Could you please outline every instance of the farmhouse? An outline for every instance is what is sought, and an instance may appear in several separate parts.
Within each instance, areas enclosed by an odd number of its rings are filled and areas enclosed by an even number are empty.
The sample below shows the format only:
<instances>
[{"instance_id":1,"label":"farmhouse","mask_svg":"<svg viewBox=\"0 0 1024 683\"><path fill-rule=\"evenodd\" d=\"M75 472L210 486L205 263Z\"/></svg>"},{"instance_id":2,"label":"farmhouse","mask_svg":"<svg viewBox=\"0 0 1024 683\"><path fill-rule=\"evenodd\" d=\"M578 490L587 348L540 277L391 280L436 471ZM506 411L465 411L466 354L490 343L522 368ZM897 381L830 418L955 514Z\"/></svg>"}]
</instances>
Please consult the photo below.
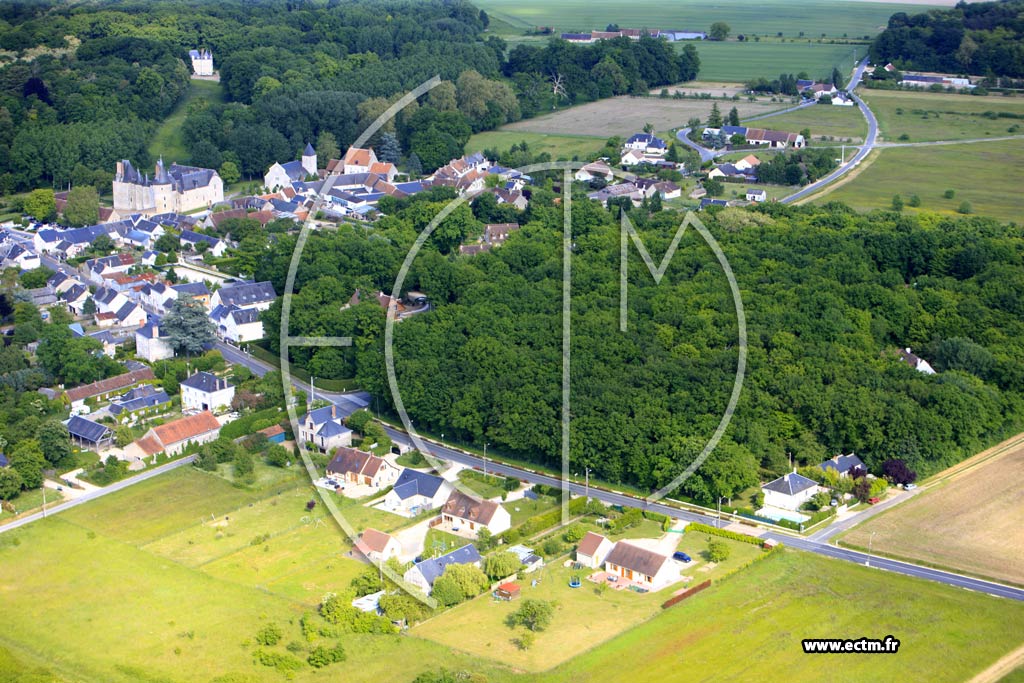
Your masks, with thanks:
<instances>
[{"instance_id":1,"label":"farmhouse","mask_svg":"<svg viewBox=\"0 0 1024 683\"><path fill-rule=\"evenodd\" d=\"M398 557L401 551L401 545L396 538L388 534L369 527L360 534L359 539L355 542L356 549L372 562L384 562L393 557Z\"/></svg>"},{"instance_id":2,"label":"farmhouse","mask_svg":"<svg viewBox=\"0 0 1024 683\"><path fill-rule=\"evenodd\" d=\"M976 86L972 84L969 78L959 77L943 74L918 74L904 73L902 79L899 84L902 86L926 88L934 86L959 88L974 89Z\"/></svg>"},{"instance_id":3,"label":"farmhouse","mask_svg":"<svg viewBox=\"0 0 1024 683\"><path fill-rule=\"evenodd\" d=\"M498 503L486 500L478 500L459 491L453 491L441 509L442 526L455 531L467 531L473 534L485 527L494 535L500 534L511 527L511 519L509 513Z\"/></svg>"},{"instance_id":4,"label":"farmhouse","mask_svg":"<svg viewBox=\"0 0 1024 683\"><path fill-rule=\"evenodd\" d=\"M453 490L453 485L440 477L407 468L402 470L391 491L386 494L382 507L386 510L399 514L410 516L415 515L420 512L437 508L443 505Z\"/></svg>"},{"instance_id":5,"label":"farmhouse","mask_svg":"<svg viewBox=\"0 0 1024 683\"><path fill-rule=\"evenodd\" d=\"M469 565L480 566L482 559L474 545L470 544L452 551L439 557L422 561L406 571L403 577L409 583L421 589L424 593L429 594L436 579L440 577L449 565Z\"/></svg>"},{"instance_id":6,"label":"farmhouse","mask_svg":"<svg viewBox=\"0 0 1024 683\"><path fill-rule=\"evenodd\" d=\"M823 462L818 466L824 471L833 470L843 476L848 476L850 471L855 468L859 468L866 471L865 465L859 457L852 453L847 455L837 455Z\"/></svg>"},{"instance_id":7,"label":"farmhouse","mask_svg":"<svg viewBox=\"0 0 1024 683\"><path fill-rule=\"evenodd\" d=\"M606 557L613 547L613 543L602 535L594 532L587 532L585 536L580 540L576 553L576 561L588 568L598 568L602 566Z\"/></svg>"},{"instance_id":8,"label":"farmhouse","mask_svg":"<svg viewBox=\"0 0 1024 683\"><path fill-rule=\"evenodd\" d=\"M345 426L335 404L309 411L299 421L298 439L302 443L311 443L322 452L329 452L338 448L352 446L352 431Z\"/></svg>"},{"instance_id":9,"label":"farmhouse","mask_svg":"<svg viewBox=\"0 0 1024 683\"><path fill-rule=\"evenodd\" d=\"M616 543L605 559L604 563L605 571L631 581L648 590L662 587L673 581L673 564L669 561L669 557L626 542L622 541Z\"/></svg>"},{"instance_id":10,"label":"farmhouse","mask_svg":"<svg viewBox=\"0 0 1024 683\"><path fill-rule=\"evenodd\" d=\"M147 433L124 449L126 457L140 460L148 456L155 456L161 453L171 456L179 454L190 444L202 444L215 440L219 434L221 425L210 411L205 411L196 415L184 417L150 429Z\"/></svg>"},{"instance_id":11,"label":"farmhouse","mask_svg":"<svg viewBox=\"0 0 1024 683\"><path fill-rule=\"evenodd\" d=\"M741 126L726 126L719 128L705 128L701 136L704 140L720 134L730 137L738 135L744 137L747 144L765 146L776 149L795 148L803 148L806 143L802 134L793 133Z\"/></svg>"},{"instance_id":12,"label":"farmhouse","mask_svg":"<svg viewBox=\"0 0 1024 683\"><path fill-rule=\"evenodd\" d=\"M808 501L819 490L816 482L795 472L792 472L761 486L764 497L764 507L771 507L794 511L798 510L802 504Z\"/></svg>"},{"instance_id":13,"label":"farmhouse","mask_svg":"<svg viewBox=\"0 0 1024 683\"><path fill-rule=\"evenodd\" d=\"M392 484L398 476L399 469L384 459L369 453L346 447L338 448L331 462L327 465L326 472L328 476L348 483L379 488Z\"/></svg>"},{"instance_id":14,"label":"farmhouse","mask_svg":"<svg viewBox=\"0 0 1024 683\"><path fill-rule=\"evenodd\" d=\"M183 410L208 411L221 411L230 407L235 393L235 387L224 380L208 372L202 371L193 374L180 383L181 395L181 405Z\"/></svg>"}]
</instances>

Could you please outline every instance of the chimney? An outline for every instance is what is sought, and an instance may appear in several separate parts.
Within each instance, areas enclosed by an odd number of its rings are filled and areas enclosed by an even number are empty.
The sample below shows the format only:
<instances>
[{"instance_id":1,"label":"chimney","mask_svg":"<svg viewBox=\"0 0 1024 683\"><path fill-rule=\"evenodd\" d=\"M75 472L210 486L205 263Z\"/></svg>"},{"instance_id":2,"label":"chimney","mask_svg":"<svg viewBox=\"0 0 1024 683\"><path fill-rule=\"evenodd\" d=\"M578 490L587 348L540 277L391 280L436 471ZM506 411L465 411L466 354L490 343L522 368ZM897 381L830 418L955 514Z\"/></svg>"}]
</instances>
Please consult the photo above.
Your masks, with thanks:
<instances>
[{"instance_id":1,"label":"chimney","mask_svg":"<svg viewBox=\"0 0 1024 683\"><path fill-rule=\"evenodd\" d=\"M331 408L331 413L332 419L336 419L337 415L336 414L336 408L337 408L336 404L332 403Z\"/></svg>"},{"instance_id":2,"label":"chimney","mask_svg":"<svg viewBox=\"0 0 1024 683\"><path fill-rule=\"evenodd\" d=\"M123 175L124 170L122 161L118 161L116 164L116 178L121 179Z\"/></svg>"}]
</instances>

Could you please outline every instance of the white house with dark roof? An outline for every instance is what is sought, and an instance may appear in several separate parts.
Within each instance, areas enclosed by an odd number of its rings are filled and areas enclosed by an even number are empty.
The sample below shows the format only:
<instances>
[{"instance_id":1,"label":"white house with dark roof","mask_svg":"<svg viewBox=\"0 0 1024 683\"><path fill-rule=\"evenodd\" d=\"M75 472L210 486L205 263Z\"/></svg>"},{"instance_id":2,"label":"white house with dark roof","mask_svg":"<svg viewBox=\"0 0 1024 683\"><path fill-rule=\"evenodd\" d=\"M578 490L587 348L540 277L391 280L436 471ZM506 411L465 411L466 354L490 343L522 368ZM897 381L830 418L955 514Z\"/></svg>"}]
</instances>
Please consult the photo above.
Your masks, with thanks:
<instances>
[{"instance_id":1,"label":"white house with dark roof","mask_svg":"<svg viewBox=\"0 0 1024 683\"><path fill-rule=\"evenodd\" d=\"M208 372L202 371L193 374L180 383L181 397L181 406L183 410L210 411L215 413L222 412L230 407L235 393L235 387L226 380L218 377Z\"/></svg>"},{"instance_id":2,"label":"white house with dark roof","mask_svg":"<svg viewBox=\"0 0 1024 683\"><path fill-rule=\"evenodd\" d=\"M924 374L931 375L937 374L934 368L926 361L915 354L908 347L899 351L901 359L912 368Z\"/></svg>"},{"instance_id":3,"label":"white house with dark roof","mask_svg":"<svg viewBox=\"0 0 1024 683\"><path fill-rule=\"evenodd\" d=\"M215 306L208 316L214 322L218 336L235 343L239 343L258 340L263 338L264 330L260 315L260 310L256 308L240 308L236 306Z\"/></svg>"},{"instance_id":4,"label":"white house with dark roof","mask_svg":"<svg viewBox=\"0 0 1024 683\"><path fill-rule=\"evenodd\" d=\"M277 297L271 282L248 282L221 286L211 297L211 307L232 305L242 308L254 307L261 311L269 308Z\"/></svg>"},{"instance_id":5,"label":"white house with dark roof","mask_svg":"<svg viewBox=\"0 0 1024 683\"><path fill-rule=\"evenodd\" d=\"M412 516L424 511L439 508L444 504L454 489L451 483L440 477L415 470L406 468L400 474L391 491L387 493L381 507L388 511L405 516Z\"/></svg>"},{"instance_id":6,"label":"white house with dark roof","mask_svg":"<svg viewBox=\"0 0 1024 683\"><path fill-rule=\"evenodd\" d=\"M406 571L403 577L407 582L415 586L428 595L431 591L434 583L444 572L449 565L472 565L480 567L482 559L474 545L470 544L452 551L440 557L424 560Z\"/></svg>"},{"instance_id":7,"label":"white house with dark roof","mask_svg":"<svg viewBox=\"0 0 1024 683\"><path fill-rule=\"evenodd\" d=\"M179 244L184 249L188 249L192 251L199 251L198 245L204 242L209 245L206 249L209 253L218 258L222 256L227 249L227 244L222 240L215 237L191 230L183 230L179 236Z\"/></svg>"},{"instance_id":8,"label":"white house with dark roof","mask_svg":"<svg viewBox=\"0 0 1024 683\"><path fill-rule=\"evenodd\" d=\"M648 156L663 156L667 151L667 145L665 141L649 133L638 133L633 135L624 143L624 150L634 150Z\"/></svg>"},{"instance_id":9,"label":"white house with dark roof","mask_svg":"<svg viewBox=\"0 0 1024 683\"><path fill-rule=\"evenodd\" d=\"M298 438L301 443L310 443L323 452L329 452L338 448L352 446L352 431L344 425L342 414L338 410L337 405L332 404L307 412L299 421Z\"/></svg>"},{"instance_id":10,"label":"white house with dark roof","mask_svg":"<svg viewBox=\"0 0 1024 683\"><path fill-rule=\"evenodd\" d=\"M161 329L158 321L150 321L137 329L135 333L136 349L136 356L142 358L151 363L160 360L174 358L174 352L169 343L169 337Z\"/></svg>"},{"instance_id":11,"label":"white house with dark roof","mask_svg":"<svg viewBox=\"0 0 1024 683\"><path fill-rule=\"evenodd\" d=\"M606 572L623 578L649 590L656 590L678 579L678 568L670 561L670 557L625 541L618 541L603 561Z\"/></svg>"},{"instance_id":12,"label":"white house with dark roof","mask_svg":"<svg viewBox=\"0 0 1024 683\"><path fill-rule=\"evenodd\" d=\"M510 514L498 503L486 500L478 500L459 491L453 491L441 509L442 526L453 531L460 531L474 535L484 528L488 529L493 535L498 535L511 527L511 521Z\"/></svg>"},{"instance_id":13,"label":"white house with dark roof","mask_svg":"<svg viewBox=\"0 0 1024 683\"><path fill-rule=\"evenodd\" d=\"M764 497L764 506L778 508L785 510L796 511L819 491L818 483L795 472L791 472L761 486Z\"/></svg>"},{"instance_id":14,"label":"white house with dark roof","mask_svg":"<svg viewBox=\"0 0 1024 683\"><path fill-rule=\"evenodd\" d=\"M311 144L307 143L300 160L290 161L283 164L276 162L270 167L264 177L264 186L272 191L281 188L290 187L292 182L303 181L308 176L317 176L317 155Z\"/></svg>"},{"instance_id":15,"label":"white house with dark roof","mask_svg":"<svg viewBox=\"0 0 1024 683\"><path fill-rule=\"evenodd\" d=\"M767 200L767 194L765 190L760 188L747 188L745 197L747 201L759 202L763 202Z\"/></svg>"},{"instance_id":16,"label":"white house with dark roof","mask_svg":"<svg viewBox=\"0 0 1024 683\"><path fill-rule=\"evenodd\" d=\"M835 470L840 476L848 476L850 471L856 468L867 470L862 460L856 455L851 453L846 455L839 454L821 463L819 466L823 471Z\"/></svg>"}]
</instances>

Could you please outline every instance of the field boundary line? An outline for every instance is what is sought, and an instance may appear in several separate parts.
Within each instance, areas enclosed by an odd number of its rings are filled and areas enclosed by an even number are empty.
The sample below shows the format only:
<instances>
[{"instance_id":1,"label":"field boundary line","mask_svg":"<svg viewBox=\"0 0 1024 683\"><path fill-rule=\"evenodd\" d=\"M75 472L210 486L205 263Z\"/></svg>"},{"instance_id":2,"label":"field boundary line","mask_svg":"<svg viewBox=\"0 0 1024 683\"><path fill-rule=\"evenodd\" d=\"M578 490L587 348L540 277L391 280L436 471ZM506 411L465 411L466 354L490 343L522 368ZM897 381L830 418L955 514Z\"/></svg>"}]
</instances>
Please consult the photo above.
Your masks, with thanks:
<instances>
[{"instance_id":1,"label":"field boundary line","mask_svg":"<svg viewBox=\"0 0 1024 683\"><path fill-rule=\"evenodd\" d=\"M990 666L976 675L967 682L969 683L997 683L1024 664L1024 644L999 659Z\"/></svg>"}]
</instances>

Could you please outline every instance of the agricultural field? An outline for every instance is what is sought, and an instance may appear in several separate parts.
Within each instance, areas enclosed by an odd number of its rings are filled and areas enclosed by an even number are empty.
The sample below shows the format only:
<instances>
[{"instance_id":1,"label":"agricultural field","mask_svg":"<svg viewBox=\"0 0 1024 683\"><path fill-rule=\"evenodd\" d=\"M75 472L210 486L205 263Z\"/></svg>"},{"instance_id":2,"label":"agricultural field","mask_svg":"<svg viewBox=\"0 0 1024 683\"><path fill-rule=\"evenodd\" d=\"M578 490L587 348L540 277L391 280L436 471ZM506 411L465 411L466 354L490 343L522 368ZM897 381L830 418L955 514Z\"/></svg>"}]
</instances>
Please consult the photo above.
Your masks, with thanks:
<instances>
[{"instance_id":1,"label":"agricultural field","mask_svg":"<svg viewBox=\"0 0 1024 683\"><path fill-rule=\"evenodd\" d=\"M155 158L161 156L169 163L185 163L189 162L189 156L181 136L181 128L186 117L189 105L195 100L200 99L206 100L210 103L222 102L224 98L223 90L219 82L193 79L190 84L190 88L186 96L172 113L161 124L157 130L149 146L150 155Z\"/></svg>"},{"instance_id":2,"label":"agricultural field","mask_svg":"<svg viewBox=\"0 0 1024 683\"><path fill-rule=\"evenodd\" d=\"M502 23L501 29L521 33L539 26L550 26L557 32L603 30L610 22L625 27L706 31L715 20L729 23L733 34L773 36L780 32L787 37L795 37L801 34L816 38L820 36L860 38L879 33L893 13L902 11L910 13L925 11L929 6L949 5L954 3L938 1L931 4L816 0L796 2L789 0L733 0L727 3L660 3L647 0L625 3L614 0L562 0L558 2L543 0L478 0L474 4Z\"/></svg>"},{"instance_id":3,"label":"agricultural field","mask_svg":"<svg viewBox=\"0 0 1024 683\"><path fill-rule=\"evenodd\" d=\"M705 120L716 103L724 115L735 105L741 118L765 114L782 109L789 105L762 100L751 102L744 99L733 101L621 96L584 104L534 118L513 123L503 127L500 132L514 132L518 135L524 132L569 135L584 131L604 141L611 136L627 136L643 130L645 123L651 123L656 131L664 131L685 126L689 118L696 117Z\"/></svg>"},{"instance_id":4,"label":"agricultural field","mask_svg":"<svg viewBox=\"0 0 1024 683\"><path fill-rule=\"evenodd\" d=\"M587 572L565 567L556 562L521 581L523 599L557 601L556 613L551 627L538 634L535 644L524 653L511 642L516 633L504 621L518 606L517 602L496 601L488 594L457 607L413 629L414 635L529 671L544 671L658 614L662 603L683 587L684 583L654 593L640 594L626 590L598 589L597 585L586 580ZM746 564L763 551L753 545L722 539L731 549L730 558L714 569L721 575ZM703 534L685 534L684 548L699 565L708 566L698 555L707 545ZM709 576L717 578L715 574L702 572L698 566L693 573L693 583L699 583ZM578 575L583 579L581 588L569 588L569 579ZM539 579L538 586L531 585L533 579ZM574 645L570 648L565 646L569 641Z\"/></svg>"},{"instance_id":5,"label":"agricultural field","mask_svg":"<svg viewBox=\"0 0 1024 683\"><path fill-rule=\"evenodd\" d=\"M1020 200L1019 189L1024 181L1024 139L1009 141L937 146L900 147L877 150L833 190L817 195L814 201L841 201L859 210L890 207L895 194L901 194L906 211L916 211L905 204L915 194L921 199L921 211L955 214L964 200L970 203L973 213L1006 221L1020 220ZM947 189L955 190L953 198L944 198Z\"/></svg>"},{"instance_id":6,"label":"agricultural field","mask_svg":"<svg viewBox=\"0 0 1024 683\"><path fill-rule=\"evenodd\" d=\"M812 141L821 141L824 136L839 141L851 140L861 143L867 132L867 125L864 117L857 106L848 107L825 105L814 105L792 112L745 123L747 125L785 131L798 132L806 129L810 129Z\"/></svg>"},{"instance_id":7,"label":"agricultural field","mask_svg":"<svg viewBox=\"0 0 1024 683\"><path fill-rule=\"evenodd\" d=\"M508 150L514 145L526 142L531 152L536 153L546 152L555 160L569 160L576 158L590 160L604 145L606 138L580 135L555 135L537 132L514 131L506 129L483 132L472 136L464 148L467 154L488 149L496 149L503 152Z\"/></svg>"},{"instance_id":8,"label":"agricultural field","mask_svg":"<svg viewBox=\"0 0 1024 683\"><path fill-rule=\"evenodd\" d=\"M42 509L45 494L45 501L47 509L63 500L65 494L52 489L46 489L44 494L43 489L34 489L22 492L10 502L14 507L14 513L0 508L0 525L19 517Z\"/></svg>"},{"instance_id":9,"label":"agricultural field","mask_svg":"<svg viewBox=\"0 0 1024 683\"><path fill-rule=\"evenodd\" d=\"M716 680L844 680L866 682L902 680L956 682L966 681L1021 644L1019 630L1006 625L1024 621L1022 604L816 556L788 551L769 557L641 625L535 679L544 682L601 680L605 672L619 670L623 662L629 662L631 681ZM821 658L804 655L799 640L808 637L883 637L890 634L902 641L898 656L843 657L829 676Z\"/></svg>"},{"instance_id":10,"label":"agricultural field","mask_svg":"<svg viewBox=\"0 0 1024 683\"><path fill-rule=\"evenodd\" d=\"M715 80L744 83L758 77L775 78L782 73L797 73L804 71L812 78L821 78L831 74L832 68L837 67L843 75L852 73L855 52L863 58L866 47L861 45L819 43L807 41L791 42L764 41L760 42L742 42L729 41L721 42L703 41L696 45L700 60L699 77L703 80ZM680 50L685 43L680 42L675 44Z\"/></svg>"},{"instance_id":11,"label":"agricultural field","mask_svg":"<svg viewBox=\"0 0 1024 683\"><path fill-rule=\"evenodd\" d=\"M1000 95L978 96L940 93L873 90L868 89L859 92L878 119L880 137L887 142L971 139L1024 135L1024 97L1005 97Z\"/></svg>"},{"instance_id":12,"label":"agricultural field","mask_svg":"<svg viewBox=\"0 0 1024 683\"><path fill-rule=\"evenodd\" d=\"M993 449L993 456L974 466L967 467L972 461L961 462L946 479L940 472L940 482L907 501L857 526L841 538L843 543L866 548L873 533L872 549L883 553L939 565L1003 581L1024 584L1024 527L1020 523L1024 516L1024 497L1019 478L1007 476L1007 472L1020 472L1024 465L1024 444L1018 443Z\"/></svg>"}]
</instances>

